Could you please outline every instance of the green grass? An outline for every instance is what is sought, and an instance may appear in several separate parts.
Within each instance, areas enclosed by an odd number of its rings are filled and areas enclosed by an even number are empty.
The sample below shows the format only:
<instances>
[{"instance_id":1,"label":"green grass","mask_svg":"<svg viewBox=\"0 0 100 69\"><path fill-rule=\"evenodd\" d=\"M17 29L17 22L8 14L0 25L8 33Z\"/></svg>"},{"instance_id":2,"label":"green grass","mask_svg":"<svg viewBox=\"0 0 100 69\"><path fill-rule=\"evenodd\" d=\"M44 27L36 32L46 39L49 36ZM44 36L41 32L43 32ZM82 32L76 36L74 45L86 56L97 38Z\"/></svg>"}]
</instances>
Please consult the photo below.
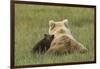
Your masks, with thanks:
<instances>
[{"instance_id":1,"label":"green grass","mask_svg":"<svg viewBox=\"0 0 100 69\"><path fill-rule=\"evenodd\" d=\"M93 8L89 8L71 7L50 6L36 5L32 5L20 4L16 4L15 7L15 65L19 65L42 64L59 63L77 62L86 61L93 61L94 59L94 26L94 10ZM69 21L69 25L71 29L73 36L79 41L83 44L84 44L84 46L88 48L88 52L84 54L75 53L71 54L67 54L56 56L58 55L47 55L47 56L39 54L34 54L31 52L33 47L37 42L38 41L42 38L45 33L48 33L48 28L49 30L48 24L49 20L53 20L51 19L58 21L65 19L68 19Z\"/></svg>"}]
</instances>

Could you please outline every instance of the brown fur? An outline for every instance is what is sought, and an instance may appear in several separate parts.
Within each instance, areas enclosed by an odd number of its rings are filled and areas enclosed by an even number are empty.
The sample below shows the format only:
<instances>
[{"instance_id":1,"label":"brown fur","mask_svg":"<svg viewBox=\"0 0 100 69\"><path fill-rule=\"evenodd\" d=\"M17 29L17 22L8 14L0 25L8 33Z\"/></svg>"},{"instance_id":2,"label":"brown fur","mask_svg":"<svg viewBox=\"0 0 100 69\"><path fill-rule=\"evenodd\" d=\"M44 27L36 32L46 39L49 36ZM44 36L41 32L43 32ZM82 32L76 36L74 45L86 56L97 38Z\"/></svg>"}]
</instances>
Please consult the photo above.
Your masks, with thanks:
<instances>
[{"instance_id":1,"label":"brown fur","mask_svg":"<svg viewBox=\"0 0 100 69\"><path fill-rule=\"evenodd\" d=\"M46 53L48 54L49 53L58 53L56 54L69 53L78 52L83 53L87 51L87 50L81 43L74 39L74 38L71 33L71 32L68 27L69 26L66 26L65 27L65 22L66 24L67 25L69 24L67 23L66 22L67 21L68 22L67 20L65 21L55 22L54 21L50 22L49 26L50 24L49 30L49 34L51 34L55 35L54 40L52 42L50 47ZM53 27L50 26L54 25L53 26Z\"/></svg>"},{"instance_id":2,"label":"brown fur","mask_svg":"<svg viewBox=\"0 0 100 69\"><path fill-rule=\"evenodd\" d=\"M60 36L59 38L55 38L51 44L51 45L48 51L46 52L49 53L55 53L59 54L68 53L78 52L83 53L87 51L87 49L75 41L71 39L69 39L71 38L65 35Z\"/></svg>"}]
</instances>

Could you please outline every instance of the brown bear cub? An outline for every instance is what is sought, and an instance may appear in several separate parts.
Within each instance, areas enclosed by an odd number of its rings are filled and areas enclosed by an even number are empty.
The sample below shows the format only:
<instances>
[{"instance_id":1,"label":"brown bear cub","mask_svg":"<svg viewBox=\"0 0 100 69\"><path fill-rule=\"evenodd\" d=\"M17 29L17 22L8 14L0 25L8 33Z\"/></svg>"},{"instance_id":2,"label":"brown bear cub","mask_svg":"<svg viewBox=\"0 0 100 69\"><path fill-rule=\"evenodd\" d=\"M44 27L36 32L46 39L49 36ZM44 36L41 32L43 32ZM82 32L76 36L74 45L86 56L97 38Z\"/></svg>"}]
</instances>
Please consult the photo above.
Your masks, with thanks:
<instances>
[{"instance_id":1,"label":"brown bear cub","mask_svg":"<svg viewBox=\"0 0 100 69\"><path fill-rule=\"evenodd\" d=\"M36 53L45 53L49 48L51 43L54 38L54 35L44 34L44 38L42 39L38 42L37 43L33 48L33 52Z\"/></svg>"}]
</instances>

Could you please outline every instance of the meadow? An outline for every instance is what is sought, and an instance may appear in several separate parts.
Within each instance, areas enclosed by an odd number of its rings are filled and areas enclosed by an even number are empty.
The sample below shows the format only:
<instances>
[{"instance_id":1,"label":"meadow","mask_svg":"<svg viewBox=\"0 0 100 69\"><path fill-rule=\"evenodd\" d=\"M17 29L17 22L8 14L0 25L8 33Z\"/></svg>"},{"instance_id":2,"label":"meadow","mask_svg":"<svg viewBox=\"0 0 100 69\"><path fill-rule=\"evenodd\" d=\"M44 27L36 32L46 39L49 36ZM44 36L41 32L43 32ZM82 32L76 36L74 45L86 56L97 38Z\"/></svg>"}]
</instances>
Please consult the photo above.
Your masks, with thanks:
<instances>
[{"instance_id":1,"label":"meadow","mask_svg":"<svg viewBox=\"0 0 100 69\"><path fill-rule=\"evenodd\" d=\"M15 7L15 64L16 66L23 65L29 65L44 64L61 63L78 62L90 61L94 61L94 46L95 48L94 41L94 10L93 8L75 7L71 7L63 6L65 7L59 6L50 6L38 5L20 4L16 4ZM51 20L60 21L64 19L68 19L69 21L70 30L71 30L74 37L85 46L88 50L88 52L83 54L77 53L70 54L58 55L47 55L47 56L39 54L33 54L32 51L33 46L43 37L45 33L48 33L49 25L48 27L49 20Z\"/></svg>"}]
</instances>

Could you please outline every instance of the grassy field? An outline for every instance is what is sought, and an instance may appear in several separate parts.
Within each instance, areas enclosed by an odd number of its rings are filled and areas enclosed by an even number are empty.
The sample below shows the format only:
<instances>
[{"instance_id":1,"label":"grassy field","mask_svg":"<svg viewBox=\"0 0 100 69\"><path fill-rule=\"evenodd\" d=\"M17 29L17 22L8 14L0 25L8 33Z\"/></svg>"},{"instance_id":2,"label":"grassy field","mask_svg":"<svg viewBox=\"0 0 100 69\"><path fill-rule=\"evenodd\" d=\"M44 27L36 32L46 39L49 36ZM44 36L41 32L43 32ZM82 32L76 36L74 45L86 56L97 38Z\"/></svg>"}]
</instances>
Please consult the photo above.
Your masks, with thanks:
<instances>
[{"instance_id":1,"label":"grassy field","mask_svg":"<svg viewBox=\"0 0 100 69\"><path fill-rule=\"evenodd\" d=\"M54 6L50 6L36 5L16 4L15 7L15 65L19 65L42 64L59 63L77 62L86 61L93 61L94 59L94 9L92 8L88 8L70 7L63 7L57 6L59 7ZM88 52L84 54L75 53L71 54L67 54L56 56L58 55L47 55L47 56L39 54L34 54L31 52L33 47L37 41L38 41L43 37L45 33L48 33L48 28L49 30L48 24L49 20L53 20L51 19L58 21L65 19L68 19L69 21L69 25L71 29L73 36L79 41L83 44L84 44L84 46L88 48Z\"/></svg>"}]
</instances>

